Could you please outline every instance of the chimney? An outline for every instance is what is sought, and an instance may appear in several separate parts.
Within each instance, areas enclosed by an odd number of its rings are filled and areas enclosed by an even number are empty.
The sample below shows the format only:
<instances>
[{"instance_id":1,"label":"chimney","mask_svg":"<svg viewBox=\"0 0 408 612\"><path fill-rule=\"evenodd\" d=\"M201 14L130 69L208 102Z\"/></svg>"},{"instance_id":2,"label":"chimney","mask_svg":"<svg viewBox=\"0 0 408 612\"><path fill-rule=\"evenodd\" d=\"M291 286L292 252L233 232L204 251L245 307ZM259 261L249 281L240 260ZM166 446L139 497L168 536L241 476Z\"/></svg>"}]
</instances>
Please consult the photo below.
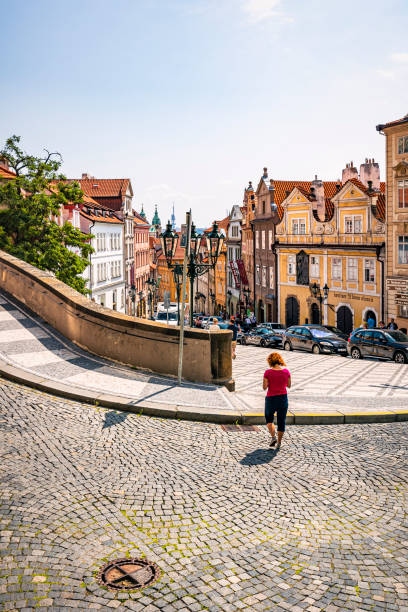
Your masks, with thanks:
<instances>
[{"instance_id":1,"label":"chimney","mask_svg":"<svg viewBox=\"0 0 408 612\"><path fill-rule=\"evenodd\" d=\"M337 181L335 186L336 190L336 194L337 193L340 191L341 185L339 180L338 183Z\"/></svg>"},{"instance_id":2,"label":"chimney","mask_svg":"<svg viewBox=\"0 0 408 612\"><path fill-rule=\"evenodd\" d=\"M358 173L357 168L353 167L353 163L351 160L350 164L346 164L346 166L342 171L342 181L343 185L347 180L349 180L353 178L358 179Z\"/></svg>"},{"instance_id":3,"label":"chimney","mask_svg":"<svg viewBox=\"0 0 408 612\"><path fill-rule=\"evenodd\" d=\"M373 191L373 182L372 180L368 180L367 182L368 186L368 191L371 192Z\"/></svg>"},{"instance_id":4,"label":"chimney","mask_svg":"<svg viewBox=\"0 0 408 612\"><path fill-rule=\"evenodd\" d=\"M275 203L275 190L274 186L273 179L270 179L270 184L269 188L270 196L270 201L271 209L275 210L277 207Z\"/></svg>"},{"instance_id":5,"label":"chimney","mask_svg":"<svg viewBox=\"0 0 408 612\"><path fill-rule=\"evenodd\" d=\"M312 209L317 211L317 213L320 219L324 220L325 214L325 198L323 181L317 178L316 174L315 177L311 185L310 192L313 199Z\"/></svg>"},{"instance_id":6,"label":"chimney","mask_svg":"<svg viewBox=\"0 0 408 612\"><path fill-rule=\"evenodd\" d=\"M290 194L290 190L286 190L285 193L285 197L286 199L289 195Z\"/></svg>"},{"instance_id":7,"label":"chimney","mask_svg":"<svg viewBox=\"0 0 408 612\"><path fill-rule=\"evenodd\" d=\"M264 179L268 178L268 174L267 169L265 166L263 169L263 177Z\"/></svg>"},{"instance_id":8,"label":"chimney","mask_svg":"<svg viewBox=\"0 0 408 612\"><path fill-rule=\"evenodd\" d=\"M366 159L365 163L360 165L360 180L363 184L371 190L377 191L380 189L380 171L379 164L373 159ZM370 189L369 184L371 181L371 189Z\"/></svg>"}]
</instances>

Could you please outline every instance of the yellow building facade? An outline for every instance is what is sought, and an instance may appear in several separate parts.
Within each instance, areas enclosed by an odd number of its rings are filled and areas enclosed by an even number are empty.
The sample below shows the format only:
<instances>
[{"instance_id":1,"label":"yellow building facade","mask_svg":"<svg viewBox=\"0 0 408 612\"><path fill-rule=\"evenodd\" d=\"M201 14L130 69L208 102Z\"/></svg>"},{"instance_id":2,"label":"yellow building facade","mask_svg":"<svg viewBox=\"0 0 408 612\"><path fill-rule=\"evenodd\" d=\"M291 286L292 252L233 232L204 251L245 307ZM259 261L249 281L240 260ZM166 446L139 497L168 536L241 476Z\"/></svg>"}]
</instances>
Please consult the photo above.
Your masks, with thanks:
<instances>
[{"instance_id":1,"label":"yellow building facade","mask_svg":"<svg viewBox=\"0 0 408 612\"><path fill-rule=\"evenodd\" d=\"M287 326L308 323L320 323L335 326L348 333L372 316L377 324L384 318L383 292L384 280L385 209L384 184L380 184L378 175L378 181L368 181L368 186L355 177L342 183L313 181L309 192L301 187L293 188L281 205L280 215L281 221L276 227L276 246L278 257L279 320Z\"/></svg>"}]
</instances>

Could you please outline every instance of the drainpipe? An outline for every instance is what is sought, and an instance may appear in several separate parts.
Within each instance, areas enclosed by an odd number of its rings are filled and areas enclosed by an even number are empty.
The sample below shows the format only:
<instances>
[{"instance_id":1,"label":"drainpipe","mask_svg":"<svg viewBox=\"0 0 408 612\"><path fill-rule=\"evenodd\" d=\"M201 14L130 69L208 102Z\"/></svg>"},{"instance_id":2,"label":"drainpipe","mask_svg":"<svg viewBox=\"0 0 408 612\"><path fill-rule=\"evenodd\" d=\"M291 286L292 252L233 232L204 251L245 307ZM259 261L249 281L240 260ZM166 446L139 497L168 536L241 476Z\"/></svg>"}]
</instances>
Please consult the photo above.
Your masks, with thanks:
<instances>
[{"instance_id":1,"label":"drainpipe","mask_svg":"<svg viewBox=\"0 0 408 612\"><path fill-rule=\"evenodd\" d=\"M272 246L272 252L274 256L274 262L275 272L274 276L275 280L274 285L275 298L274 319L276 322L280 322L278 320L278 272L279 274L278 267L278 255L276 247L276 240L275 240Z\"/></svg>"},{"instance_id":2,"label":"drainpipe","mask_svg":"<svg viewBox=\"0 0 408 612\"><path fill-rule=\"evenodd\" d=\"M90 265L89 263L90 268L89 273L89 288L91 292L91 300L92 298L92 287L93 283L92 272L92 253L89 254L89 259ZM91 229L94 227L95 223L95 221L92 221L89 227L90 231L90 234L93 234L92 233Z\"/></svg>"},{"instance_id":3,"label":"drainpipe","mask_svg":"<svg viewBox=\"0 0 408 612\"><path fill-rule=\"evenodd\" d=\"M256 260L255 239L255 234L254 225L253 221L251 221L251 225L253 237L253 284L254 306L254 314L257 319L257 317L256 296Z\"/></svg>"},{"instance_id":4,"label":"drainpipe","mask_svg":"<svg viewBox=\"0 0 408 612\"><path fill-rule=\"evenodd\" d=\"M381 267L381 319L385 324L384 311L384 301L385 303L384 296L385 273L385 263L383 258L380 258L381 254L381 251L384 245L377 245L376 248L376 257L378 262L379 260Z\"/></svg>"}]
</instances>

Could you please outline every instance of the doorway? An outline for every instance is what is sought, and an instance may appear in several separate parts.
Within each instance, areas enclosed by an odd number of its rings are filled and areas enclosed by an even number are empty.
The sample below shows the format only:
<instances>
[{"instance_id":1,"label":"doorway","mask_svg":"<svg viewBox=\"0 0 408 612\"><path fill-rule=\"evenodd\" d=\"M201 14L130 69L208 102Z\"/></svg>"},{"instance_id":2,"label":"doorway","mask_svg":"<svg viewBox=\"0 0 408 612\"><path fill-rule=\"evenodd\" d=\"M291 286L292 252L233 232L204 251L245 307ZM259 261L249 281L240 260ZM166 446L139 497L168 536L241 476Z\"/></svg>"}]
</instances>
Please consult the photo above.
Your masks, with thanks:
<instances>
[{"instance_id":1,"label":"doorway","mask_svg":"<svg viewBox=\"0 0 408 612\"><path fill-rule=\"evenodd\" d=\"M337 312L337 321L336 323L338 328L343 332L347 334L351 333L353 329L353 315L351 309L347 306L340 306Z\"/></svg>"},{"instance_id":2,"label":"doorway","mask_svg":"<svg viewBox=\"0 0 408 612\"><path fill-rule=\"evenodd\" d=\"M285 319L286 327L290 327L290 326L299 324L299 305L297 299L294 297L287 297L285 305L285 315L286 315Z\"/></svg>"},{"instance_id":3,"label":"doorway","mask_svg":"<svg viewBox=\"0 0 408 612\"><path fill-rule=\"evenodd\" d=\"M320 324L320 311L318 306L316 303L312 303L311 306L311 323L314 324Z\"/></svg>"}]
</instances>

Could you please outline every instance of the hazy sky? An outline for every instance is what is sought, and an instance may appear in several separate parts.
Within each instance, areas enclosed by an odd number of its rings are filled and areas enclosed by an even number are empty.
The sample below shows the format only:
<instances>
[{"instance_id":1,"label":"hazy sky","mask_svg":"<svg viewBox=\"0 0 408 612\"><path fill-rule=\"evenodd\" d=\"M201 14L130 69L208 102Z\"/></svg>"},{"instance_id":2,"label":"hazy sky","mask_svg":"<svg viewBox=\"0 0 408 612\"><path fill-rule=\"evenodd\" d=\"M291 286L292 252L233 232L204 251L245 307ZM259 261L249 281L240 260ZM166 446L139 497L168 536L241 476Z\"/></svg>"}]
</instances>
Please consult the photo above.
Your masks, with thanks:
<instances>
[{"instance_id":1,"label":"hazy sky","mask_svg":"<svg viewBox=\"0 0 408 612\"><path fill-rule=\"evenodd\" d=\"M137 210L143 202L150 219L156 202L163 224L167 219L174 200L178 224L190 206L198 226L207 226L216 217L221 218L232 205L242 202L243 189L251 179L256 185L265 165L271 178L311 180L315 174L324 179L338 179L345 163L351 160L358 165L366 156L379 159L384 177L384 137L375 132L376 125L408 114L408 0L52 0L0 0L2 55L0 134L1 144L10 133L21 135L25 149L37 154L44 147L63 153L65 175L76 177L86 171L99 178L131 177Z\"/></svg>"}]
</instances>

